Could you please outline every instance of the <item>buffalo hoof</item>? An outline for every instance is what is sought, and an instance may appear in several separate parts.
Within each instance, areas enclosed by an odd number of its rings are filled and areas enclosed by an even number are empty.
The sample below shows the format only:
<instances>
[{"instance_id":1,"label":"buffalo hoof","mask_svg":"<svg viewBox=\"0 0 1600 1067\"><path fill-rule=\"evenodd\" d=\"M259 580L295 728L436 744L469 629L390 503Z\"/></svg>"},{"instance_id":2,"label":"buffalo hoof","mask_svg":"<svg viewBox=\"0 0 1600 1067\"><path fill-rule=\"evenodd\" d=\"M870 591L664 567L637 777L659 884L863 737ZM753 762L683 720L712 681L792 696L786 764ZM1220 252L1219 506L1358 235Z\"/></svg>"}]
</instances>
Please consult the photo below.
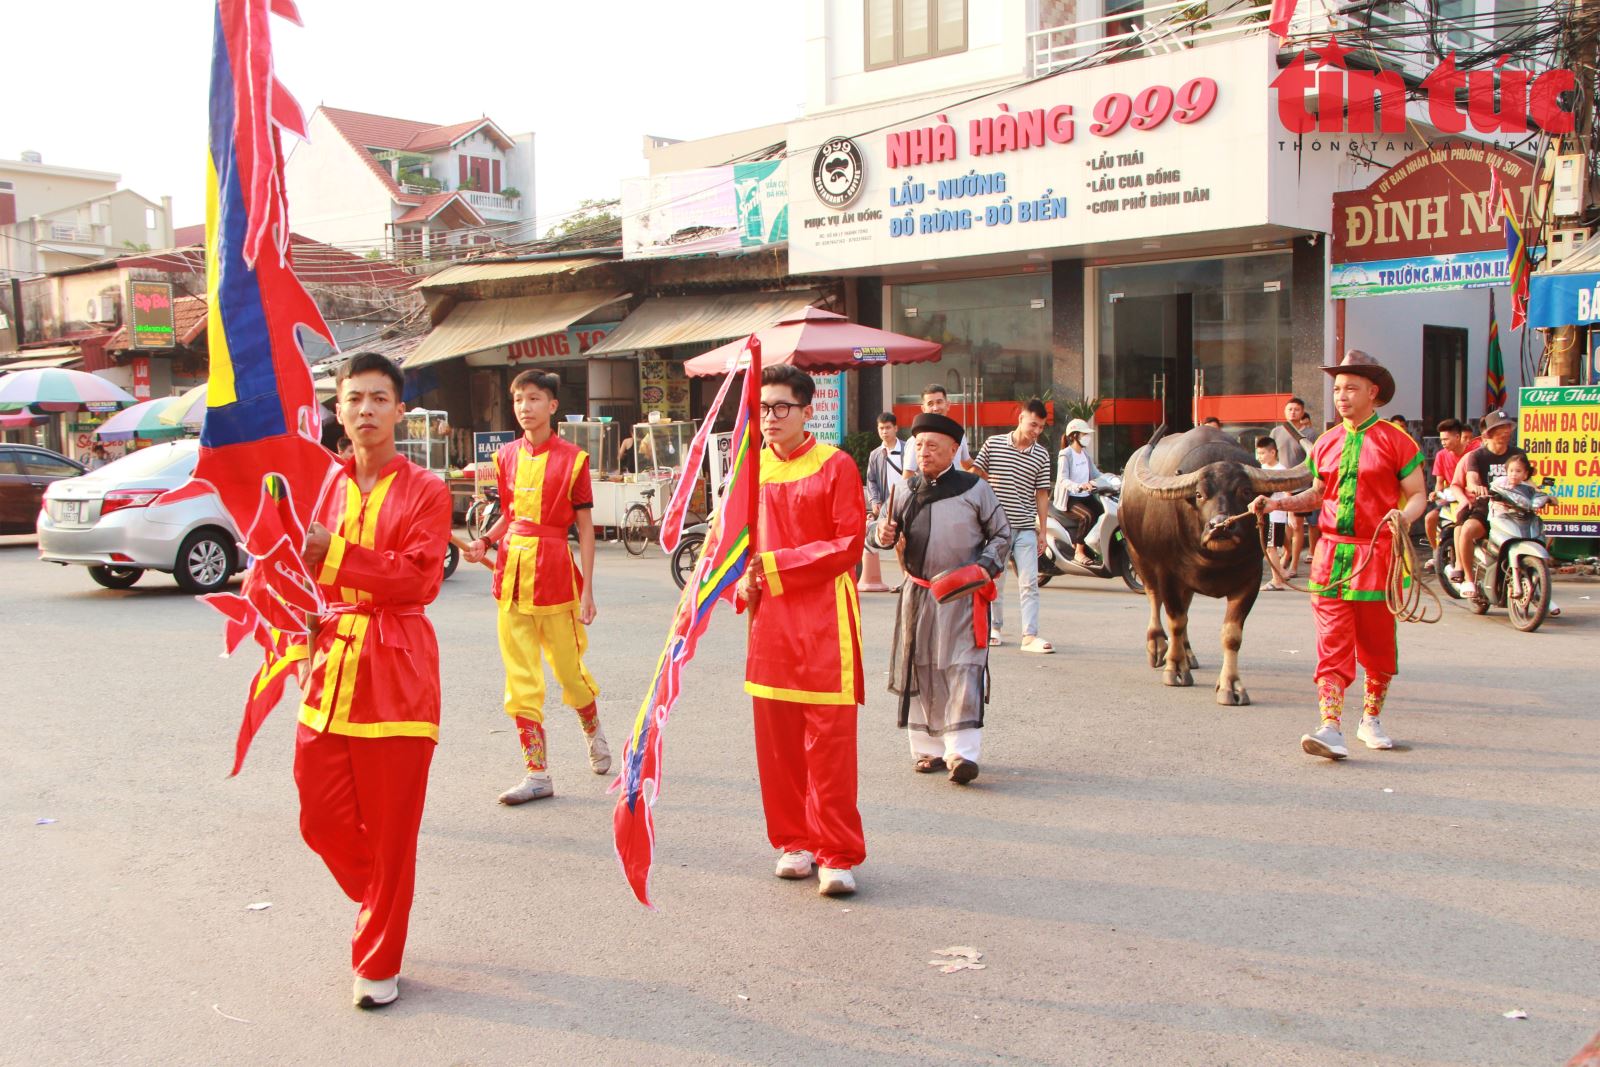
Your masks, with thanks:
<instances>
[{"instance_id":1,"label":"buffalo hoof","mask_svg":"<svg viewBox=\"0 0 1600 1067\"><path fill-rule=\"evenodd\" d=\"M1216 688L1216 703L1225 706L1245 706L1251 703L1247 691L1241 682L1236 680L1230 686L1219 682Z\"/></svg>"},{"instance_id":2,"label":"buffalo hoof","mask_svg":"<svg viewBox=\"0 0 1600 1067\"><path fill-rule=\"evenodd\" d=\"M1201 664L1197 657L1191 649L1187 652L1188 667L1192 670L1197 670L1201 669Z\"/></svg>"},{"instance_id":3,"label":"buffalo hoof","mask_svg":"<svg viewBox=\"0 0 1600 1067\"><path fill-rule=\"evenodd\" d=\"M1193 674L1186 668L1180 671L1169 668L1164 673L1163 684L1170 687L1189 687L1193 685Z\"/></svg>"},{"instance_id":4,"label":"buffalo hoof","mask_svg":"<svg viewBox=\"0 0 1600 1067\"><path fill-rule=\"evenodd\" d=\"M1147 650L1149 658L1149 664L1152 669L1161 669L1165 665L1168 648L1168 640L1163 636L1157 639L1147 641Z\"/></svg>"}]
</instances>

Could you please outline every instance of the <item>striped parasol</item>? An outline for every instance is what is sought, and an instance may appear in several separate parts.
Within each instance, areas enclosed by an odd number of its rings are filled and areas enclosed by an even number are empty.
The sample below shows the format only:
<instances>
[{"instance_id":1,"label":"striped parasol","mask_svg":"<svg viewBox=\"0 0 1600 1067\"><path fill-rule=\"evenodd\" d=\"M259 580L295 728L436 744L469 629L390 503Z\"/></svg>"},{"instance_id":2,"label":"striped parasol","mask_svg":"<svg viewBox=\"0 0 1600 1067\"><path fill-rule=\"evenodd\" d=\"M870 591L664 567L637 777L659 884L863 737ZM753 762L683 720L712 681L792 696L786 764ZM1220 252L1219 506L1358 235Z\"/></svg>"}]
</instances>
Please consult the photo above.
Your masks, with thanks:
<instances>
[{"instance_id":1,"label":"striped parasol","mask_svg":"<svg viewBox=\"0 0 1600 1067\"><path fill-rule=\"evenodd\" d=\"M164 439L181 437L189 431L181 422L168 422L162 417L165 411L183 398L175 396L168 396L138 403L117 413L95 430L95 436L108 441L124 441L136 438L145 439Z\"/></svg>"},{"instance_id":2,"label":"striped parasol","mask_svg":"<svg viewBox=\"0 0 1600 1067\"><path fill-rule=\"evenodd\" d=\"M207 404L207 386L203 384L193 387L176 398L171 398L171 403L161 411L159 417L160 421L170 427L181 425L196 430L200 428L204 418Z\"/></svg>"},{"instance_id":3,"label":"striped parasol","mask_svg":"<svg viewBox=\"0 0 1600 1067\"><path fill-rule=\"evenodd\" d=\"M42 368L14 372L0 378L0 412L14 412L28 409L37 412L70 412L101 404L124 408L137 403L136 398L108 380L86 372L54 368Z\"/></svg>"}]
</instances>

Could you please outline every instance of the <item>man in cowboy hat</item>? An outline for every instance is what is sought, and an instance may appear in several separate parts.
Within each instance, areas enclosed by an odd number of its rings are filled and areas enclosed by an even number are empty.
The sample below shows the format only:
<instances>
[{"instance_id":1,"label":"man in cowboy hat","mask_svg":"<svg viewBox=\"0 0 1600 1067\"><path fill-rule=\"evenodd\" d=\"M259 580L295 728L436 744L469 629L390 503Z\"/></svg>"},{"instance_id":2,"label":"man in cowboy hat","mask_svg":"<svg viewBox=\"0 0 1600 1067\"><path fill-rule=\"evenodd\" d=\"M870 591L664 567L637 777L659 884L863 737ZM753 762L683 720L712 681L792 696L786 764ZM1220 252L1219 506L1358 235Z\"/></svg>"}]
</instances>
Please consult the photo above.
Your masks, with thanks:
<instances>
[{"instance_id":1,"label":"man in cowboy hat","mask_svg":"<svg viewBox=\"0 0 1600 1067\"><path fill-rule=\"evenodd\" d=\"M957 422L939 413L922 413L912 423L917 472L894 492L869 529L869 539L882 548L896 548L907 580L901 590L890 667L889 690L899 696L899 725L906 728L917 773L947 770L951 781L964 785L977 778L986 695L990 604L996 596L993 579L1004 570L1012 541L1011 529L996 493L987 481L956 466L963 430Z\"/></svg>"},{"instance_id":2,"label":"man in cowboy hat","mask_svg":"<svg viewBox=\"0 0 1600 1067\"><path fill-rule=\"evenodd\" d=\"M1317 627L1317 687L1321 719L1316 732L1302 736L1302 751L1335 760L1349 756L1340 727L1346 690L1353 682L1358 662L1366 672L1363 713L1357 737L1373 750L1394 747L1379 721L1391 678L1397 673L1396 626L1385 600L1385 584L1395 550L1387 520L1397 514L1407 527L1419 518L1426 505L1422 455L1415 441L1390 422L1379 419L1375 410L1391 400L1396 388L1391 374L1366 352L1351 350L1338 365L1322 368L1334 378L1333 397L1341 422L1319 437L1306 460L1315 478L1310 488L1270 506L1295 513L1319 509L1322 533L1313 560L1310 585ZM1269 510L1268 496L1258 496L1251 506L1258 514Z\"/></svg>"}]
</instances>

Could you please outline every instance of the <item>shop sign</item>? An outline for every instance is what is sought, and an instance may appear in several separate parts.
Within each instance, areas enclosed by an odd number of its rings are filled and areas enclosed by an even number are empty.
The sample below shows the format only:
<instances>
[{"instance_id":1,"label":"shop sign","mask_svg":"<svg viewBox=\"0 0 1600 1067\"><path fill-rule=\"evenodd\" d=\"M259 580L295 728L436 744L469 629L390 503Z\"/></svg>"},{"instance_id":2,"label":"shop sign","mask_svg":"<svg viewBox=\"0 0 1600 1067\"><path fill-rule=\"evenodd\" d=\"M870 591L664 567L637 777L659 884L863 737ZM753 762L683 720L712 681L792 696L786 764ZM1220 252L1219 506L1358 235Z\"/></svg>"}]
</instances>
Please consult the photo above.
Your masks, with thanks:
<instances>
[{"instance_id":1,"label":"shop sign","mask_svg":"<svg viewBox=\"0 0 1600 1067\"><path fill-rule=\"evenodd\" d=\"M1529 280L1530 293L1527 324L1534 327L1589 326L1600 324L1600 272L1570 274L1550 273L1533 273Z\"/></svg>"},{"instance_id":2,"label":"shop sign","mask_svg":"<svg viewBox=\"0 0 1600 1067\"><path fill-rule=\"evenodd\" d=\"M515 342L507 346L507 363L512 364L540 359L555 359L577 357L582 355L602 340L618 326L619 322L578 325L563 332Z\"/></svg>"},{"instance_id":3,"label":"shop sign","mask_svg":"<svg viewBox=\"0 0 1600 1067\"><path fill-rule=\"evenodd\" d=\"M1363 262L1331 264L1329 294L1335 299L1410 293L1436 292L1509 285L1507 253L1503 246L1499 250Z\"/></svg>"},{"instance_id":4,"label":"shop sign","mask_svg":"<svg viewBox=\"0 0 1600 1067\"><path fill-rule=\"evenodd\" d=\"M499 448L516 440L521 435L519 430L505 430L501 431L475 432L473 436L474 463L492 463Z\"/></svg>"},{"instance_id":5,"label":"shop sign","mask_svg":"<svg viewBox=\"0 0 1600 1067\"><path fill-rule=\"evenodd\" d=\"M136 399L147 400L151 398L151 377L150 358L146 356L134 357L131 362L133 387L132 392Z\"/></svg>"},{"instance_id":6,"label":"shop sign","mask_svg":"<svg viewBox=\"0 0 1600 1067\"><path fill-rule=\"evenodd\" d=\"M1588 368L1586 374L1586 382L1591 385L1600 385L1600 329L1590 329L1589 334Z\"/></svg>"},{"instance_id":7,"label":"shop sign","mask_svg":"<svg viewBox=\"0 0 1600 1067\"><path fill-rule=\"evenodd\" d=\"M742 247L754 247L788 241L788 205L787 176L784 159L735 164L733 182Z\"/></svg>"},{"instance_id":8,"label":"shop sign","mask_svg":"<svg viewBox=\"0 0 1600 1067\"><path fill-rule=\"evenodd\" d=\"M1506 285L1504 270L1506 249L1500 204L1489 202L1496 178L1518 213L1526 217L1537 171L1532 163L1516 155L1476 142L1444 141L1429 145L1401 160L1365 189L1334 194L1331 258L1335 268L1351 263L1447 261L1460 255L1498 251L1501 268L1495 281L1464 275L1455 280L1482 285Z\"/></svg>"},{"instance_id":9,"label":"shop sign","mask_svg":"<svg viewBox=\"0 0 1600 1067\"><path fill-rule=\"evenodd\" d=\"M172 349L175 345L175 332L172 289L171 283L161 282L131 281L128 305L132 349Z\"/></svg>"},{"instance_id":10,"label":"shop sign","mask_svg":"<svg viewBox=\"0 0 1600 1067\"><path fill-rule=\"evenodd\" d=\"M806 429L820 441L837 447L843 445L846 395L846 372L839 372L810 375L816 383L812 402L813 414L806 424Z\"/></svg>"},{"instance_id":11,"label":"shop sign","mask_svg":"<svg viewBox=\"0 0 1600 1067\"><path fill-rule=\"evenodd\" d=\"M1523 387L1520 392L1518 444L1533 459L1538 478L1551 477L1556 483L1552 491L1555 502L1543 512L1546 537L1600 537L1600 386L1565 386L1561 387Z\"/></svg>"},{"instance_id":12,"label":"shop sign","mask_svg":"<svg viewBox=\"0 0 1600 1067\"><path fill-rule=\"evenodd\" d=\"M1246 227L1269 222L1269 41L1257 37L1052 76L973 99L955 98L942 108L918 102L887 105L794 124L789 134L790 269L803 274Z\"/></svg>"},{"instance_id":13,"label":"shop sign","mask_svg":"<svg viewBox=\"0 0 1600 1067\"><path fill-rule=\"evenodd\" d=\"M680 421L689 419L689 399L690 387L682 363L666 360L641 360L639 364L640 372L640 402L643 413L658 412L665 418Z\"/></svg>"},{"instance_id":14,"label":"shop sign","mask_svg":"<svg viewBox=\"0 0 1600 1067\"><path fill-rule=\"evenodd\" d=\"M735 199L733 167L718 167L623 180L622 188L623 259L630 260L736 251L742 246L739 214Z\"/></svg>"}]
</instances>

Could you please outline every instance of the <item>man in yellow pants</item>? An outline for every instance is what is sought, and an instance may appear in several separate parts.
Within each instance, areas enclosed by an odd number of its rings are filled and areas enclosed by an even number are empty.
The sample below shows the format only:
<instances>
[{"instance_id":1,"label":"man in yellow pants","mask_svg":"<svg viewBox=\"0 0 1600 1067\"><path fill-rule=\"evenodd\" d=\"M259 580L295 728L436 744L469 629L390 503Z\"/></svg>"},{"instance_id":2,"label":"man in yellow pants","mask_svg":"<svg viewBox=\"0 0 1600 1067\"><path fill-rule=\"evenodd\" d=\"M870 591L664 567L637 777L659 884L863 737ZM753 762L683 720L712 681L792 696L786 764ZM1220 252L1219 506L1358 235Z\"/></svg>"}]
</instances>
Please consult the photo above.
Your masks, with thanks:
<instances>
[{"instance_id":1,"label":"man in yellow pants","mask_svg":"<svg viewBox=\"0 0 1600 1067\"><path fill-rule=\"evenodd\" d=\"M548 766L543 719L545 688L541 651L562 689L562 702L576 710L587 741L591 767L596 774L607 774L612 763L595 704L600 689L581 659L587 647L586 627L597 616L592 590L595 545L588 454L553 433L552 422L558 406L559 379L554 374L529 370L517 375L511 386L512 405L524 436L500 448L494 460L503 513L501 519L463 554L468 563L484 560L490 543L498 543L493 588L499 606L498 636L506 675L504 707L516 724L526 766L525 778L498 797L501 804L516 805L555 795ZM568 547L568 528L577 524L581 569L575 565Z\"/></svg>"}]
</instances>

